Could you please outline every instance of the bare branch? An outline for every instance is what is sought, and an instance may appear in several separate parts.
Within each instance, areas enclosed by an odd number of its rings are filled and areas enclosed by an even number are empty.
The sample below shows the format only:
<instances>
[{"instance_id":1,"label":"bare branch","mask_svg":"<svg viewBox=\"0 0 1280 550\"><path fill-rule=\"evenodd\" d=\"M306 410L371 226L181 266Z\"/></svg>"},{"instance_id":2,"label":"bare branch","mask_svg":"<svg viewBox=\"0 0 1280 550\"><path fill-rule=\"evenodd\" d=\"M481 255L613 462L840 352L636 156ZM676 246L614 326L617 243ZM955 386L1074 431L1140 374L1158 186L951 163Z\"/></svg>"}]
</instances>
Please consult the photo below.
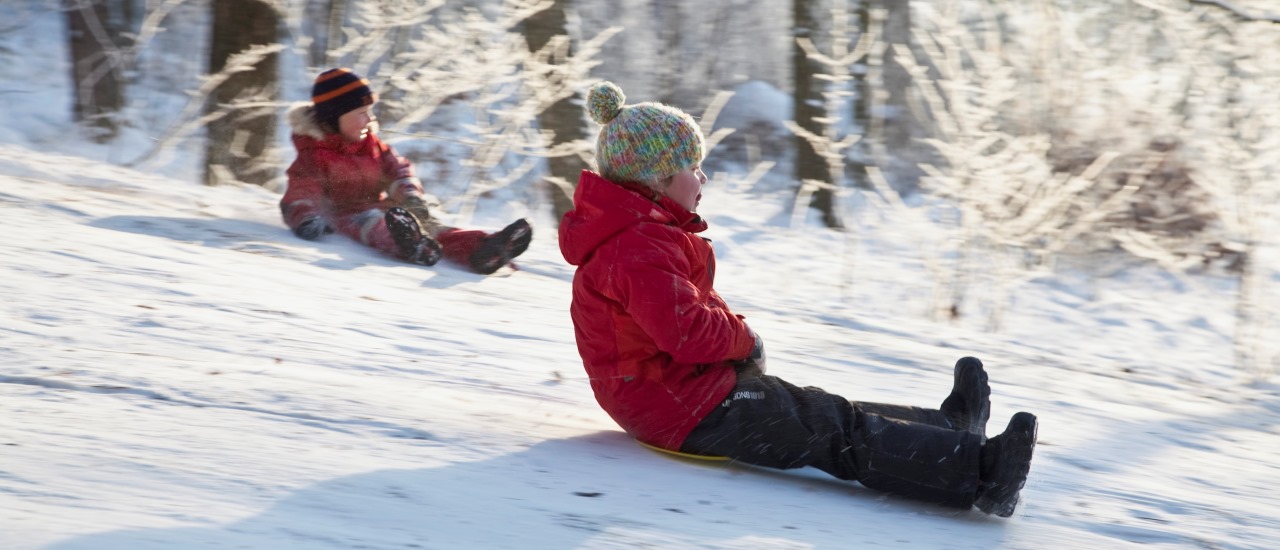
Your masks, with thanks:
<instances>
[{"instance_id":1,"label":"bare branch","mask_svg":"<svg viewBox=\"0 0 1280 550\"><path fill-rule=\"evenodd\" d=\"M1214 6L1228 11L1240 19L1247 21L1260 21L1280 24L1280 15L1269 14L1265 13L1254 13L1225 0L1189 0L1191 4L1196 4Z\"/></svg>"}]
</instances>

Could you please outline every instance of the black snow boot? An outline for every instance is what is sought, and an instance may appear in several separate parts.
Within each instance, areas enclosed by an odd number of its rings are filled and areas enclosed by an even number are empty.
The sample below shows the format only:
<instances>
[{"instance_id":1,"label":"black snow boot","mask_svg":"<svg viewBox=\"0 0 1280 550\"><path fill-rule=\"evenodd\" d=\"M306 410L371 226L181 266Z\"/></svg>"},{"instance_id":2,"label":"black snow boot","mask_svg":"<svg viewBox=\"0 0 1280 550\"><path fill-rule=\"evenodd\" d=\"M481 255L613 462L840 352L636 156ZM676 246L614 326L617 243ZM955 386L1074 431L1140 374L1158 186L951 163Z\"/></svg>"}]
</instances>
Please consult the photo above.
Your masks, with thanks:
<instances>
[{"instance_id":1,"label":"black snow boot","mask_svg":"<svg viewBox=\"0 0 1280 550\"><path fill-rule=\"evenodd\" d=\"M388 229L399 250L400 257L413 263L428 266L436 264L442 256L441 245L433 238L423 234L417 219L406 209L399 207L393 207L387 211L384 217Z\"/></svg>"},{"instance_id":2,"label":"black snow boot","mask_svg":"<svg viewBox=\"0 0 1280 550\"><path fill-rule=\"evenodd\" d=\"M532 229L529 223L524 219L519 219L498 232L483 238L470 257L471 268L477 273L484 274L491 274L524 252L529 246L532 236Z\"/></svg>"},{"instance_id":3,"label":"black snow boot","mask_svg":"<svg viewBox=\"0 0 1280 550\"><path fill-rule=\"evenodd\" d=\"M988 376L980 360L973 357L963 357L955 363L953 390L941 405L940 410L956 429L967 431L977 435L985 440L985 429L990 413L990 396L991 390L988 384Z\"/></svg>"},{"instance_id":4,"label":"black snow boot","mask_svg":"<svg viewBox=\"0 0 1280 550\"><path fill-rule=\"evenodd\" d=\"M985 513L1005 517L1012 515L1019 500L1019 493L1025 484L1037 438L1037 418L1029 412L1018 412L1011 419L1006 430L1001 434L991 438L980 450L980 484L974 505Z\"/></svg>"}]
</instances>

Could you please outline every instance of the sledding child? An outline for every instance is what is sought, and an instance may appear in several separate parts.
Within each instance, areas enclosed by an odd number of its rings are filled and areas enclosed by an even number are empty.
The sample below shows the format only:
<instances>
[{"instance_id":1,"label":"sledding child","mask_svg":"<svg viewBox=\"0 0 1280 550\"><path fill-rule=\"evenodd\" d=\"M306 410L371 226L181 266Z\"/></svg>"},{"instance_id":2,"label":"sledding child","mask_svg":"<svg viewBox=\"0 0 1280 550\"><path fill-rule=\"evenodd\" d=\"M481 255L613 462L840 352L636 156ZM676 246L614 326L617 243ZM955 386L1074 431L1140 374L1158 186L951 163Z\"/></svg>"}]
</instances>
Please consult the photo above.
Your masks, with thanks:
<instances>
[{"instance_id":1,"label":"sledding child","mask_svg":"<svg viewBox=\"0 0 1280 550\"><path fill-rule=\"evenodd\" d=\"M310 241L335 231L385 253L420 265L432 266L443 257L484 275L492 273L526 250L533 234L529 223L521 218L494 234L445 226L429 211L428 204L439 204L426 196L411 164L377 136L376 118L372 111L377 99L367 80L345 68L334 68L321 73L314 82L311 102L293 106L287 115L298 156L287 172L288 187L280 203L283 220L297 236Z\"/></svg>"},{"instance_id":2,"label":"sledding child","mask_svg":"<svg viewBox=\"0 0 1280 550\"><path fill-rule=\"evenodd\" d=\"M867 487L944 505L969 508L1006 517L1012 514L1027 476L1036 439L1037 419L1025 411L1015 414L1002 434L986 439L990 388L981 361L967 356L955 363L953 389L937 409L850 401L815 387L798 387L767 373L762 338L733 313L713 288L715 263L712 245L698 235L708 225L696 212L706 178L699 166L704 158L703 137L697 123L683 111L656 103L626 104L618 86L605 82L592 87L586 100L590 116L602 126L596 148L597 172L583 171L574 195L574 209L565 215L559 228L560 248L567 262L576 266L571 307L577 345L598 404L629 434L643 443L676 452L723 457L755 465L783 469L812 466L841 479L858 481Z\"/></svg>"}]
</instances>

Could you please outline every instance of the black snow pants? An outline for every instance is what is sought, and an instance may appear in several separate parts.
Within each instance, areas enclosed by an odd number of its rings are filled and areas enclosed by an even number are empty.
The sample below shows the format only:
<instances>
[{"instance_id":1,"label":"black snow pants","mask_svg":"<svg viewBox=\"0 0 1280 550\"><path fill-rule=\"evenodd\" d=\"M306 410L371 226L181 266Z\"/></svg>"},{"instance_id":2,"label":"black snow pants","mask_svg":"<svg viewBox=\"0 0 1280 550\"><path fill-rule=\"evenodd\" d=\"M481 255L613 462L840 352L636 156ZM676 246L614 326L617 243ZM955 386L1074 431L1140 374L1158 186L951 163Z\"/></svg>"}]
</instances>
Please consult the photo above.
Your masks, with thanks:
<instances>
[{"instance_id":1,"label":"black snow pants","mask_svg":"<svg viewBox=\"0 0 1280 550\"><path fill-rule=\"evenodd\" d=\"M783 469L812 466L840 479L855 480L870 488L946 506L968 508L973 504L979 481L980 436L954 428L940 411L900 405L853 402L815 387L798 387L774 376L740 372L733 392L696 427L685 440L680 450L687 453L722 456L754 465Z\"/></svg>"}]
</instances>

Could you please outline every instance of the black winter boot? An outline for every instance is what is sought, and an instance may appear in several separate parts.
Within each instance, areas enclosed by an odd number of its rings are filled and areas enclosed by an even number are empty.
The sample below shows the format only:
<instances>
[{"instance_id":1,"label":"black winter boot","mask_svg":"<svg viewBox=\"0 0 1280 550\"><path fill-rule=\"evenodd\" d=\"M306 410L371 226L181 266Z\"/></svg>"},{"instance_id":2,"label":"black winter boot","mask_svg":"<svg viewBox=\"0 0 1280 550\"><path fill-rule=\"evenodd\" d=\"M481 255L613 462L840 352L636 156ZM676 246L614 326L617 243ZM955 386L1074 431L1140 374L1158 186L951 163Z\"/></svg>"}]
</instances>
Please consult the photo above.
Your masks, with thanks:
<instances>
[{"instance_id":1,"label":"black winter boot","mask_svg":"<svg viewBox=\"0 0 1280 550\"><path fill-rule=\"evenodd\" d=\"M967 431L986 439L985 429L990 413L990 389L987 375L980 360L973 357L963 357L956 362L954 369L953 391L943 402L940 409L956 429Z\"/></svg>"},{"instance_id":2,"label":"black winter boot","mask_svg":"<svg viewBox=\"0 0 1280 550\"><path fill-rule=\"evenodd\" d=\"M529 246L532 236L532 229L529 223L524 219L519 219L498 232L487 236L482 240L470 257L470 264L474 271L481 274L491 274L524 252Z\"/></svg>"},{"instance_id":3,"label":"black winter boot","mask_svg":"<svg viewBox=\"0 0 1280 550\"><path fill-rule=\"evenodd\" d=\"M1018 412L1011 419L1006 430L1001 434L992 438L982 447L980 455L980 484L974 505L985 513L1005 517L1012 515L1019 500L1019 493L1026 481L1037 436L1037 418L1029 412Z\"/></svg>"},{"instance_id":4,"label":"black winter boot","mask_svg":"<svg viewBox=\"0 0 1280 550\"><path fill-rule=\"evenodd\" d=\"M436 264L442 256L441 245L433 238L423 234L417 219L406 209L399 207L393 207L387 211L384 217L387 227L398 248L400 257L413 263L428 266Z\"/></svg>"}]
</instances>

